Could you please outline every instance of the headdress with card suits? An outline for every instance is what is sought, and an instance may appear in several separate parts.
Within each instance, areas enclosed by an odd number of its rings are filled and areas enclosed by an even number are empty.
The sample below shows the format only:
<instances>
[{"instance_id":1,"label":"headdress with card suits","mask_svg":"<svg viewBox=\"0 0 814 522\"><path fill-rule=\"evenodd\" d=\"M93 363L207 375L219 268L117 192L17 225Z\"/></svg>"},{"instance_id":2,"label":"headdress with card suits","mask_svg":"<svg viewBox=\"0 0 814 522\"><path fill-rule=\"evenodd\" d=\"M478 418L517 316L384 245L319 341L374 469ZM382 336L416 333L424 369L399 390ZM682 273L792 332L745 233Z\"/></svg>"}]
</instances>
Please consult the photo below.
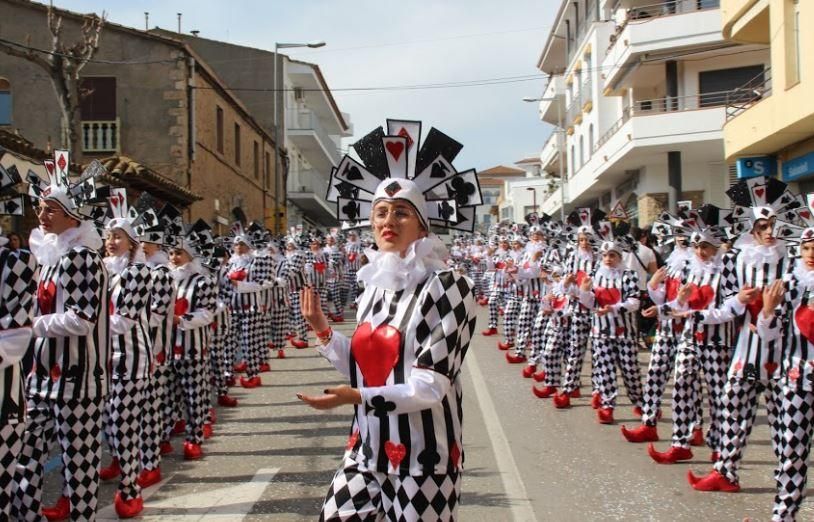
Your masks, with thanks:
<instances>
[{"instance_id":1,"label":"headdress with card suits","mask_svg":"<svg viewBox=\"0 0 814 522\"><path fill-rule=\"evenodd\" d=\"M69 177L70 157L69 152L64 150L55 150L54 160L47 160L43 161L48 178L47 182L31 170L27 173L26 180L29 184L29 196L36 200L55 201L71 217L77 220L92 218L91 214L92 208L86 208L89 204L96 201L98 196L96 189L95 178L107 171L97 159L91 162L75 182L71 182Z\"/></svg>"},{"instance_id":2,"label":"headdress with card suits","mask_svg":"<svg viewBox=\"0 0 814 522\"><path fill-rule=\"evenodd\" d=\"M795 209L796 219L794 223L790 222L786 222L778 223L775 232L776 236L787 241L793 249L805 242L814 241L814 193L810 193L802 197L806 204Z\"/></svg>"},{"instance_id":3,"label":"headdress with card suits","mask_svg":"<svg viewBox=\"0 0 814 522\"><path fill-rule=\"evenodd\" d=\"M22 216L24 212L24 196L18 193L15 188L23 181L15 165L10 165L8 169L0 165L0 214L7 215Z\"/></svg>"},{"instance_id":4,"label":"headdress with card suits","mask_svg":"<svg viewBox=\"0 0 814 522\"><path fill-rule=\"evenodd\" d=\"M613 251L621 255L624 253L633 251L637 241L629 234L630 226L628 222L612 222L605 220L599 220L594 225L594 231L597 237L601 242L599 251L603 253Z\"/></svg>"},{"instance_id":5,"label":"headdress with card suits","mask_svg":"<svg viewBox=\"0 0 814 522\"><path fill-rule=\"evenodd\" d=\"M451 163L464 146L432 127L422 142L422 125L420 121L387 120L387 134L381 126L360 139L352 146L362 162L345 155L332 172L326 199L337 204L337 215L343 229L368 226L370 213L374 202L381 199L397 199L409 201L416 209L423 224L429 230L430 225L470 232L474 230L475 208L483 203L477 174L474 169L458 172Z\"/></svg>"},{"instance_id":6,"label":"headdress with card suits","mask_svg":"<svg viewBox=\"0 0 814 522\"><path fill-rule=\"evenodd\" d=\"M242 222L236 221L232 226L230 230L230 234L229 239L233 247L239 243L242 243L250 248L252 245L251 236L246 232L243 226Z\"/></svg>"},{"instance_id":7,"label":"headdress with card suits","mask_svg":"<svg viewBox=\"0 0 814 522\"><path fill-rule=\"evenodd\" d=\"M733 220L732 231L735 236L751 232L756 222L760 219L769 220L774 217L779 223L786 222L793 222L797 216L796 210L806 205L800 196L795 195L788 189L787 184L775 178L761 176L743 180L733 186L726 192L734 204L731 216Z\"/></svg>"},{"instance_id":8,"label":"headdress with card suits","mask_svg":"<svg viewBox=\"0 0 814 522\"><path fill-rule=\"evenodd\" d=\"M112 188L108 199L109 207L103 224L105 229L110 230L118 228L125 232L132 241L139 242L149 235L147 231L158 227L159 221L155 208L156 199L147 193L143 193L131 208L128 204L125 188Z\"/></svg>"}]
</instances>

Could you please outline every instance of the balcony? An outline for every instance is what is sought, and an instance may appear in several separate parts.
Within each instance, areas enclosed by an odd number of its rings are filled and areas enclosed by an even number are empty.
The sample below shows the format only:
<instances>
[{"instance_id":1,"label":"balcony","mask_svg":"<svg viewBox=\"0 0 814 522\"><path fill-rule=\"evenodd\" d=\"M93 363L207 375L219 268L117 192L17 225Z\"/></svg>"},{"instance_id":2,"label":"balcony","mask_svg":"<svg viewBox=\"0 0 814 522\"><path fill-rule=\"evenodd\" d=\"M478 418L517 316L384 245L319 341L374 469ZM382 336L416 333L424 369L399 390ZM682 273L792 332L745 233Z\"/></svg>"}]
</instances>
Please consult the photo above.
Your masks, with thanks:
<instances>
[{"instance_id":1,"label":"balcony","mask_svg":"<svg viewBox=\"0 0 814 522\"><path fill-rule=\"evenodd\" d=\"M578 25L570 43L568 51L568 63L572 62L577 50L581 48L581 44L589 29L596 20L597 22L597 15L596 4L600 0L592 0L586 3L588 4L585 10L586 11L580 14L585 18L579 20L579 25ZM574 22L574 17L570 19Z\"/></svg>"},{"instance_id":2,"label":"balcony","mask_svg":"<svg viewBox=\"0 0 814 522\"><path fill-rule=\"evenodd\" d=\"M767 67L765 71L742 86L738 90L726 99L726 120L727 122L749 108L756 103L765 98L771 95L772 90L771 75L771 68Z\"/></svg>"},{"instance_id":3,"label":"balcony","mask_svg":"<svg viewBox=\"0 0 814 522\"><path fill-rule=\"evenodd\" d=\"M657 60L659 53L669 54L679 50L699 49L716 44L725 45L721 30L721 14L718 0L670 0L630 9L626 11L623 19L612 36L608 52L601 66L605 74L605 91L615 91L621 87L620 82L635 68L641 63L646 53L648 62Z\"/></svg>"},{"instance_id":4,"label":"balcony","mask_svg":"<svg viewBox=\"0 0 814 522\"><path fill-rule=\"evenodd\" d=\"M543 146L540 153L541 167L542 170L552 175L559 176L559 156L558 139L560 131L555 128Z\"/></svg>"},{"instance_id":5,"label":"balcony","mask_svg":"<svg viewBox=\"0 0 814 522\"><path fill-rule=\"evenodd\" d=\"M315 112L309 109L286 109L287 136L306 157L309 163L322 173L328 174L331 168L339 163L339 140L326 132Z\"/></svg>"},{"instance_id":6,"label":"balcony","mask_svg":"<svg viewBox=\"0 0 814 522\"><path fill-rule=\"evenodd\" d=\"M553 190L543 195L543 201L539 208L543 212L549 215L560 217L559 216L562 205L563 196L558 178L554 180ZM567 192L567 182L564 190ZM568 201L566 193L566 203Z\"/></svg>"},{"instance_id":7,"label":"balcony","mask_svg":"<svg viewBox=\"0 0 814 522\"><path fill-rule=\"evenodd\" d=\"M547 85L542 96L543 100L539 102L539 112L541 120L554 125L558 125L558 103L560 106L560 112L565 102L565 80L562 75L551 75Z\"/></svg>"},{"instance_id":8,"label":"balcony","mask_svg":"<svg viewBox=\"0 0 814 522\"><path fill-rule=\"evenodd\" d=\"M117 153L120 149L120 127L119 118L107 121L81 121L81 127L82 151L86 153Z\"/></svg>"},{"instance_id":9,"label":"balcony","mask_svg":"<svg viewBox=\"0 0 814 522\"><path fill-rule=\"evenodd\" d=\"M308 169L289 173L287 195L288 200L298 207L311 219L323 225L336 225L336 220L334 214L335 208L325 200L329 183L328 174L324 174L312 169Z\"/></svg>"}]
</instances>

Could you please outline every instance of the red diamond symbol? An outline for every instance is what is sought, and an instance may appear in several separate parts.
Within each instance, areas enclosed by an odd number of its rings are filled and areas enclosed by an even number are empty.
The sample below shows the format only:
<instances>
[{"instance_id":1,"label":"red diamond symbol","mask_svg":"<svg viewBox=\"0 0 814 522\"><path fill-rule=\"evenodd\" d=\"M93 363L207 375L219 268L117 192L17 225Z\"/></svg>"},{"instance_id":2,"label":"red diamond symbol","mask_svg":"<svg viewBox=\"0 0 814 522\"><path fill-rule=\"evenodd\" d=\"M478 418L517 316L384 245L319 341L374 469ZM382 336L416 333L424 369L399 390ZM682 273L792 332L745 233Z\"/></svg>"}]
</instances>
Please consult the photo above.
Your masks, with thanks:
<instances>
[{"instance_id":1,"label":"red diamond symbol","mask_svg":"<svg viewBox=\"0 0 814 522\"><path fill-rule=\"evenodd\" d=\"M407 149L411 148L414 142L410 134L405 127L402 127L397 134L398 136L405 137L407 140Z\"/></svg>"},{"instance_id":2,"label":"red diamond symbol","mask_svg":"<svg viewBox=\"0 0 814 522\"><path fill-rule=\"evenodd\" d=\"M59 166L60 170L65 170L66 166L66 162L65 155L60 155L57 161L57 165Z\"/></svg>"}]
</instances>

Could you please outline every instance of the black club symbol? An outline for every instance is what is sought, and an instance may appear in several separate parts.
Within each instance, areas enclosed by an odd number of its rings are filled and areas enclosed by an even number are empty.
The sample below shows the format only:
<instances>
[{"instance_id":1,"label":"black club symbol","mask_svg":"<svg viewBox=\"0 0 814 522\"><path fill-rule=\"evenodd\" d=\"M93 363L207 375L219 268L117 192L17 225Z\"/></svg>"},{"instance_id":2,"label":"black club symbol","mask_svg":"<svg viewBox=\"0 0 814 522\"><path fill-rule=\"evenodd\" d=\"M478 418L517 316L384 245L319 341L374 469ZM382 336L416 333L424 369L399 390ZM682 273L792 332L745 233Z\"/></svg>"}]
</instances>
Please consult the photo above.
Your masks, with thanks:
<instances>
[{"instance_id":1,"label":"black club symbol","mask_svg":"<svg viewBox=\"0 0 814 522\"><path fill-rule=\"evenodd\" d=\"M469 182L462 178L454 178L447 187L448 192L450 197L455 199L457 204L461 206L466 205L470 197L475 194L476 188L474 184Z\"/></svg>"},{"instance_id":2,"label":"black club symbol","mask_svg":"<svg viewBox=\"0 0 814 522\"><path fill-rule=\"evenodd\" d=\"M382 396L378 395L371 398L370 403L372 406L374 411L374 415L381 418L385 417L392 411L396 408L395 402L388 401Z\"/></svg>"},{"instance_id":3,"label":"black club symbol","mask_svg":"<svg viewBox=\"0 0 814 522\"><path fill-rule=\"evenodd\" d=\"M448 201L444 201L438 204L438 208L439 216L444 220L449 220L453 215L455 211L454 207L447 202Z\"/></svg>"},{"instance_id":4,"label":"black club symbol","mask_svg":"<svg viewBox=\"0 0 814 522\"><path fill-rule=\"evenodd\" d=\"M359 204L351 201L342 206L342 210L349 220L354 220L358 217L360 212L360 208Z\"/></svg>"}]
</instances>

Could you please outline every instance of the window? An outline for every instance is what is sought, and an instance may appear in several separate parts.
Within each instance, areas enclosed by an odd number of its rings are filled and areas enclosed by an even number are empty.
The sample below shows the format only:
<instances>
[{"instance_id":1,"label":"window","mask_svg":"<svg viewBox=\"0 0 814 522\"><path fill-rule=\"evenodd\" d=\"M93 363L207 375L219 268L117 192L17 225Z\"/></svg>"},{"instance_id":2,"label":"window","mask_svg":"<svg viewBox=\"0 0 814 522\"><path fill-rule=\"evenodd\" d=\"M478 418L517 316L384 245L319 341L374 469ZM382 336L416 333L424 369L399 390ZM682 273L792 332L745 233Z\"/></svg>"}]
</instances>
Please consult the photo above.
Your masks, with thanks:
<instances>
[{"instance_id":1,"label":"window","mask_svg":"<svg viewBox=\"0 0 814 522\"><path fill-rule=\"evenodd\" d=\"M571 177L572 175L573 177L576 172L575 149L574 145L573 144L570 149L571 169Z\"/></svg>"},{"instance_id":2,"label":"window","mask_svg":"<svg viewBox=\"0 0 814 522\"><path fill-rule=\"evenodd\" d=\"M590 124L589 129L589 157L593 154L594 150L595 141L594 140L594 128L593 124Z\"/></svg>"},{"instance_id":3,"label":"window","mask_svg":"<svg viewBox=\"0 0 814 522\"><path fill-rule=\"evenodd\" d=\"M723 105L729 102L736 101L741 92L745 99L754 99L755 91L763 88L764 66L760 64L751 66L699 72L699 107L710 107Z\"/></svg>"},{"instance_id":4,"label":"window","mask_svg":"<svg viewBox=\"0 0 814 522\"><path fill-rule=\"evenodd\" d=\"M580 164L580 168L584 165L585 161L584 150L584 136L580 136L579 141L579 150Z\"/></svg>"},{"instance_id":5,"label":"window","mask_svg":"<svg viewBox=\"0 0 814 522\"><path fill-rule=\"evenodd\" d=\"M253 163L254 175L255 179L259 179L260 168L260 164L259 143L256 141L254 141L253 146Z\"/></svg>"},{"instance_id":6,"label":"window","mask_svg":"<svg viewBox=\"0 0 814 522\"><path fill-rule=\"evenodd\" d=\"M80 112L82 121L111 121L115 120L117 116L116 103L116 77L87 77L80 80Z\"/></svg>"},{"instance_id":7,"label":"window","mask_svg":"<svg viewBox=\"0 0 814 522\"><path fill-rule=\"evenodd\" d=\"M265 152L264 164L265 179L268 180L271 172L270 167L271 162L270 158L270 154L267 152Z\"/></svg>"},{"instance_id":8,"label":"window","mask_svg":"<svg viewBox=\"0 0 814 522\"><path fill-rule=\"evenodd\" d=\"M482 223L485 225L490 225L491 223L491 215L489 214L485 214L481 216L482 220Z\"/></svg>"},{"instance_id":9,"label":"window","mask_svg":"<svg viewBox=\"0 0 814 522\"><path fill-rule=\"evenodd\" d=\"M216 146L219 153L223 154L224 150L224 117L222 108L218 107L216 109Z\"/></svg>"},{"instance_id":10,"label":"window","mask_svg":"<svg viewBox=\"0 0 814 522\"><path fill-rule=\"evenodd\" d=\"M12 116L12 109L11 86L9 81L3 78L0 78L0 125L11 125L12 121L11 114Z\"/></svg>"},{"instance_id":11,"label":"window","mask_svg":"<svg viewBox=\"0 0 814 522\"><path fill-rule=\"evenodd\" d=\"M241 152L240 133L240 125L235 122L234 129L234 155L235 153L234 161L236 165L240 165Z\"/></svg>"}]
</instances>

